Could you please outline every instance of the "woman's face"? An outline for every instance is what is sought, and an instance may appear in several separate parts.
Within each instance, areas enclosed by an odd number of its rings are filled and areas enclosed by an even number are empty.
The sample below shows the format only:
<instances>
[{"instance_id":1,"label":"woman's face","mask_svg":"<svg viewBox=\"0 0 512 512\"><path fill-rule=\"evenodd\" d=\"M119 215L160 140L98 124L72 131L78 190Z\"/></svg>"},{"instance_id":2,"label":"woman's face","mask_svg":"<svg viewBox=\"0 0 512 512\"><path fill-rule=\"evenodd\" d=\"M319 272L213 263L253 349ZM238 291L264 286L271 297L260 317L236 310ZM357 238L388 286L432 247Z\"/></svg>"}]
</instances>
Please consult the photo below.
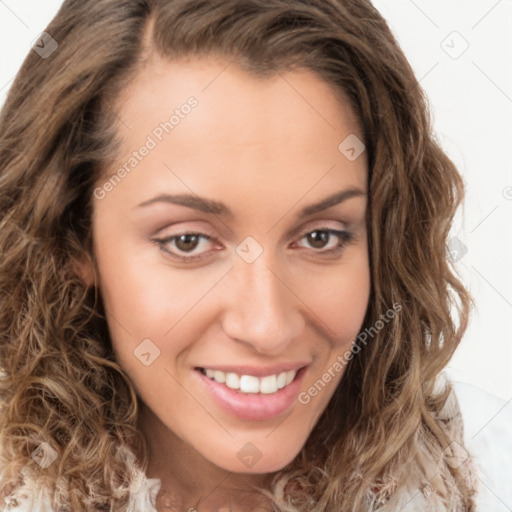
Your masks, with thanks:
<instances>
[{"instance_id":1,"label":"woman's face","mask_svg":"<svg viewBox=\"0 0 512 512\"><path fill-rule=\"evenodd\" d=\"M186 445L191 453L229 471L240 473L268 473L282 468L297 455L327 405L343 373L342 364L361 327L369 299L370 279L365 219L367 182L366 156L358 140L363 138L354 115L324 82L308 71L285 72L260 80L221 60L196 58L188 61L155 60L125 89L116 107L123 150L106 178L98 182L94 194L93 232L100 287L115 353L148 410L144 426L150 445L159 432Z\"/></svg>"}]
</instances>

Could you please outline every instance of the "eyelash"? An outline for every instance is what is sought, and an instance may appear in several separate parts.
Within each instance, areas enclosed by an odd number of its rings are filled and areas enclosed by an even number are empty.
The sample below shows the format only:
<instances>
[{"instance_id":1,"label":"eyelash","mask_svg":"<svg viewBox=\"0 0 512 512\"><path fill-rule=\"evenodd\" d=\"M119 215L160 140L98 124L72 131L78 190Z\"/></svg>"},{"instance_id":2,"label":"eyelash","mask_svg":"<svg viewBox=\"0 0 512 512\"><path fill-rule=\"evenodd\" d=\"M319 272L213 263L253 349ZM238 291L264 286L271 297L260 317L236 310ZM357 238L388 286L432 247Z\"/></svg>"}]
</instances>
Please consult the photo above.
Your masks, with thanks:
<instances>
[{"instance_id":1,"label":"eyelash","mask_svg":"<svg viewBox=\"0 0 512 512\"><path fill-rule=\"evenodd\" d=\"M308 235L317 232L329 233L338 237L340 241L334 248L327 250L312 251L322 255L328 255L331 257L339 257L347 244L348 245L354 241L355 237L354 233L347 231L337 230L330 228L317 228L310 231L307 231L301 234L298 239L299 241ZM171 242L178 239L183 236L187 235L191 235L202 238L206 240L210 240L213 238L202 233L190 232L185 232L178 234L160 239L152 239L152 242L158 245L160 249L173 258L182 262L195 262L207 257L207 252L196 256L180 256L168 250L166 246Z\"/></svg>"}]
</instances>

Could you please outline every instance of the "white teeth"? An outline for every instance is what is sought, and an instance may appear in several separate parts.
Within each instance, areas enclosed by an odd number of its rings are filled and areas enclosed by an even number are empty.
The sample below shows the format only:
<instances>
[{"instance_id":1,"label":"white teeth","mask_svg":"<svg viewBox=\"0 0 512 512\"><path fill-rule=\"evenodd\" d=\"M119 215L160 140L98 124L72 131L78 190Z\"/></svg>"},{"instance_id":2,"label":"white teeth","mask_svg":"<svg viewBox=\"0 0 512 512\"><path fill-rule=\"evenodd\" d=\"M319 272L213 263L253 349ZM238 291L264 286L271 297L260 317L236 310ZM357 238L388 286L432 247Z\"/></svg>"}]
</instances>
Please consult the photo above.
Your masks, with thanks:
<instances>
[{"instance_id":1,"label":"white teeth","mask_svg":"<svg viewBox=\"0 0 512 512\"><path fill-rule=\"evenodd\" d=\"M205 369L206 376L211 379L219 383L223 383L231 389L238 390L243 393L255 393L270 394L274 393L290 384L298 372L293 370L259 378L255 376L247 375L241 375L231 372L226 373L219 370Z\"/></svg>"},{"instance_id":2,"label":"white teeth","mask_svg":"<svg viewBox=\"0 0 512 512\"><path fill-rule=\"evenodd\" d=\"M221 383L225 383L226 379L226 375L225 373L221 371L215 370L214 373L213 377L217 382Z\"/></svg>"},{"instance_id":3,"label":"white teeth","mask_svg":"<svg viewBox=\"0 0 512 512\"><path fill-rule=\"evenodd\" d=\"M247 375L243 375L240 379L240 391L247 393L258 393L259 391L260 383L258 378L254 376Z\"/></svg>"},{"instance_id":4,"label":"white teeth","mask_svg":"<svg viewBox=\"0 0 512 512\"><path fill-rule=\"evenodd\" d=\"M235 390L240 388L240 378L237 374L233 373L227 373L226 375L225 382L226 386L230 388Z\"/></svg>"},{"instance_id":5,"label":"white teeth","mask_svg":"<svg viewBox=\"0 0 512 512\"><path fill-rule=\"evenodd\" d=\"M275 393L278 389L277 384L277 380L275 375L270 375L272 376L266 376L260 379L260 393L266 394Z\"/></svg>"}]
</instances>

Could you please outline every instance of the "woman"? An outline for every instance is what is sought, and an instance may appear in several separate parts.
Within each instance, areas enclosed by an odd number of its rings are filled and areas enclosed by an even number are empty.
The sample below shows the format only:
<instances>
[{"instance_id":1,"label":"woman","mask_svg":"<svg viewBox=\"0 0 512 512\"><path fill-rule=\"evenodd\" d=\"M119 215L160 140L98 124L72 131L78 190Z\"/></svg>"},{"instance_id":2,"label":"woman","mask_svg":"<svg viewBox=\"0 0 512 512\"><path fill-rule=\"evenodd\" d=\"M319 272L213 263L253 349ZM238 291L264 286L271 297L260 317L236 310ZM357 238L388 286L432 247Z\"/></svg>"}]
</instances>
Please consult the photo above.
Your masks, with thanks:
<instances>
[{"instance_id":1,"label":"woman","mask_svg":"<svg viewBox=\"0 0 512 512\"><path fill-rule=\"evenodd\" d=\"M466 330L471 299L448 264L445 246L452 218L464 194L460 175L433 139L424 93L381 15L365 0L228 0L204 2L196 0L67 0L26 60L10 92L0 118L1 284L1 453L0 492L5 510L367 511L372 510L475 510L471 459L464 449L460 414L449 382L440 383L440 375Z\"/></svg>"}]
</instances>

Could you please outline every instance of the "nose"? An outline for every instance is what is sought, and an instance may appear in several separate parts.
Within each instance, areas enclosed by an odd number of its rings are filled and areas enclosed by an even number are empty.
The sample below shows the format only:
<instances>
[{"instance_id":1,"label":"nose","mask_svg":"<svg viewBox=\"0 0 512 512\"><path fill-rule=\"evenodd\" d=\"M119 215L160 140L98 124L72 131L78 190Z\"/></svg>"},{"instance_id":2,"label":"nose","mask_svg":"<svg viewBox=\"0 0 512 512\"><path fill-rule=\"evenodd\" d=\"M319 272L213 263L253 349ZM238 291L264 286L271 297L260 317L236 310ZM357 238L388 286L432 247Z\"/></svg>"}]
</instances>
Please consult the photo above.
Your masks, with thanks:
<instances>
[{"instance_id":1,"label":"nose","mask_svg":"<svg viewBox=\"0 0 512 512\"><path fill-rule=\"evenodd\" d=\"M265 258L264 253L257 260L249 264L242 261L238 262L230 273L228 288L226 292L227 301L223 317L223 330L230 337L248 345L256 352L270 356L278 356L286 353L291 343L298 338L305 326L305 321L300 309L304 304L293 292L294 284L286 274Z\"/></svg>"}]
</instances>

